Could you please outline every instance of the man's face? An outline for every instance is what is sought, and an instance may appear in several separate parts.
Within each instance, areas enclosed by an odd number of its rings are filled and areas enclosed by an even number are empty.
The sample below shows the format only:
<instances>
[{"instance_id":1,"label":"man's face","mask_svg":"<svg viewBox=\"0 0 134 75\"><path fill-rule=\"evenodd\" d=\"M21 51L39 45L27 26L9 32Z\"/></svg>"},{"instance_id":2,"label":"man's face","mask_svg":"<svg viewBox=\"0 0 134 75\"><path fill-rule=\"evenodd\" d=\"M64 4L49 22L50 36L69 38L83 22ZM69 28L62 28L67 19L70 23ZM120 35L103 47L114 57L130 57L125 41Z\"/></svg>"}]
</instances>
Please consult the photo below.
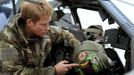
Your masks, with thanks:
<instances>
[{"instance_id":1,"label":"man's face","mask_svg":"<svg viewBox=\"0 0 134 75\"><path fill-rule=\"evenodd\" d=\"M37 36L42 37L46 34L47 34L50 28L49 27L49 23L51 19L50 16L41 16L39 22L38 20L35 24L31 19L27 22L28 28L29 30L27 31L29 31L33 34Z\"/></svg>"}]
</instances>

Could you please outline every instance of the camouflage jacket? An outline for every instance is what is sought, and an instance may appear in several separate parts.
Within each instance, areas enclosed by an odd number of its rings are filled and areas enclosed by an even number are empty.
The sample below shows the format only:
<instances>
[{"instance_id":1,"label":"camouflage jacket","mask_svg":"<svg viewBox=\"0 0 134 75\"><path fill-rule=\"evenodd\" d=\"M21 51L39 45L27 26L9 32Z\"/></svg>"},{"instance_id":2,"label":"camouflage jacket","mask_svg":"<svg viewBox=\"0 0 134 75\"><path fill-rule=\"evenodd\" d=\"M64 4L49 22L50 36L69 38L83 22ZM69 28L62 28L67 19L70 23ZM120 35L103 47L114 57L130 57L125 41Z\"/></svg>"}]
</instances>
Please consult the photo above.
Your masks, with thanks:
<instances>
[{"instance_id":1,"label":"camouflage jacket","mask_svg":"<svg viewBox=\"0 0 134 75\"><path fill-rule=\"evenodd\" d=\"M7 25L6 26L2 31L0 34L0 69L1 67L2 71L6 71L10 73L12 75L53 75L55 74L55 70L53 66L51 66L43 67L43 63L49 53L51 52L52 48L52 43L58 43L66 39L69 46L73 47L74 51L75 50L79 49L79 45L80 43L72 34L67 31L57 27L52 26L48 35L45 35L43 38L29 39L26 37L24 32L23 31L21 26L22 24L19 20L19 16L17 16L14 20Z\"/></svg>"}]
</instances>

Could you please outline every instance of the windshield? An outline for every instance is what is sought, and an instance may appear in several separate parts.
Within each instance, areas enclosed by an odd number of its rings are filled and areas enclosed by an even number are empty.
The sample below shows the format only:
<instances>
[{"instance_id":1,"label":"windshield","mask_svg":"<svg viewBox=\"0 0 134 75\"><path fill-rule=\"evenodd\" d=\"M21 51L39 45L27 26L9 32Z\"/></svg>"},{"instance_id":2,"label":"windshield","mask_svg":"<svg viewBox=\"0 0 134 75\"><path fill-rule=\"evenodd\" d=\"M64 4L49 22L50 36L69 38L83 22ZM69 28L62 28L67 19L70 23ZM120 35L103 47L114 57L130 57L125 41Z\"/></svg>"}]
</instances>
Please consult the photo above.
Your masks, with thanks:
<instances>
[{"instance_id":1,"label":"windshield","mask_svg":"<svg viewBox=\"0 0 134 75\"><path fill-rule=\"evenodd\" d=\"M12 4L10 0L6 0L6 1L1 2L0 7L0 23L1 21L0 26L0 31L2 29L7 22L8 20L8 18L11 12L12 8Z\"/></svg>"},{"instance_id":2,"label":"windshield","mask_svg":"<svg viewBox=\"0 0 134 75\"><path fill-rule=\"evenodd\" d=\"M1 0L0 3L0 30L2 30L5 25L15 16L13 15L19 11L19 6L21 2L21 0ZM13 3L11 2L15 1L15 5L14 6L16 6L15 10L14 8L13 10Z\"/></svg>"},{"instance_id":3,"label":"windshield","mask_svg":"<svg viewBox=\"0 0 134 75\"><path fill-rule=\"evenodd\" d=\"M116 28L119 26L115 23L111 25L108 24L108 20L102 21L101 17L100 16L98 11L86 10L87 9L78 8L77 12L80 20L81 22L82 27L83 29L87 28L92 25L102 25L104 30L112 28Z\"/></svg>"},{"instance_id":4,"label":"windshield","mask_svg":"<svg viewBox=\"0 0 134 75\"><path fill-rule=\"evenodd\" d=\"M134 10L133 12L134 8L134 0L112 0L112 1L116 6L116 7L120 9L125 16L134 24Z\"/></svg>"},{"instance_id":5,"label":"windshield","mask_svg":"<svg viewBox=\"0 0 134 75\"><path fill-rule=\"evenodd\" d=\"M82 28L86 28L90 26L90 25L94 25L98 24L103 25L104 30L111 28L116 28L119 26L117 25L119 24L115 23L111 25L107 26L108 25L108 21L106 19L104 22L102 21L100 16L98 12L96 11L88 10L80 8L77 10L77 12L81 22ZM130 0L125 1L127 0L111 0L113 3L125 16L134 24L134 13L133 15L134 11L131 10L134 10L134 1Z\"/></svg>"}]
</instances>

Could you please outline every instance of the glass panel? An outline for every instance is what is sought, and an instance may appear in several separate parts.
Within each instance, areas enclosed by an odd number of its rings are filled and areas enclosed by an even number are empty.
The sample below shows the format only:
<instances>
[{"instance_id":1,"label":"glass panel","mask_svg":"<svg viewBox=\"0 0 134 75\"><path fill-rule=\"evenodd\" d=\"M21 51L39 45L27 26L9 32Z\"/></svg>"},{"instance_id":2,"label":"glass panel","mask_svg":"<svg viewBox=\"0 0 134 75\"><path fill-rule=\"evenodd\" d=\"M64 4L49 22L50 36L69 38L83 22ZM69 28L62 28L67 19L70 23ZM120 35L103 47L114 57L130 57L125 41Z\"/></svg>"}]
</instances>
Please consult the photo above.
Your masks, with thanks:
<instances>
[{"instance_id":1,"label":"glass panel","mask_svg":"<svg viewBox=\"0 0 134 75\"><path fill-rule=\"evenodd\" d=\"M12 19L13 19L14 15L13 11L13 7L12 0L0 0L0 32L4 26ZM19 10L20 4L22 0L14 0L15 2L15 4L17 8L15 8L17 13Z\"/></svg>"},{"instance_id":2,"label":"glass panel","mask_svg":"<svg viewBox=\"0 0 134 75\"><path fill-rule=\"evenodd\" d=\"M0 5L0 30L2 30L2 29L7 22L12 9L12 4L11 0L2 0L4 1L1 0Z\"/></svg>"},{"instance_id":3,"label":"glass panel","mask_svg":"<svg viewBox=\"0 0 134 75\"><path fill-rule=\"evenodd\" d=\"M87 28L91 25L102 25L102 26L104 30L112 28L117 28L118 26L116 23L111 25L109 25L107 20L103 21L105 22L102 21L100 16L98 12L96 11L88 10L80 8L78 8L77 13L78 11L78 15L79 17L81 22L82 28Z\"/></svg>"},{"instance_id":4,"label":"glass panel","mask_svg":"<svg viewBox=\"0 0 134 75\"><path fill-rule=\"evenodd\" d=\"M134 8L134 0L112 0L112 1L116 6L117 7L119 8L126 17L128 17L128 18L134 25L134 10L133 12Z\"/></svg>"}]
</instances>

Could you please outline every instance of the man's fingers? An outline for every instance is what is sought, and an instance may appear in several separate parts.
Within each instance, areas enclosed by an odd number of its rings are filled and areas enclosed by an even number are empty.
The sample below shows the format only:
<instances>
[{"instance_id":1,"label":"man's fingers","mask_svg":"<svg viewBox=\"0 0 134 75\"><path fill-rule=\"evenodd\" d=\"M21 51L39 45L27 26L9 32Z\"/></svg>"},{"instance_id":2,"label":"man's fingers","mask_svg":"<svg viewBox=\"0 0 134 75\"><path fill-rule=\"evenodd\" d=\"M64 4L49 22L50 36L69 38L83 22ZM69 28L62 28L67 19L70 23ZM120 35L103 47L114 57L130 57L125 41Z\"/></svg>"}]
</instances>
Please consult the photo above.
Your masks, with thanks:
<instances>
[{"instance_id":1,"label":"man's fingers","mask_svg":"<svg viewBox=\"0 0 134 75\"><path fill-rule=\"evenodd\" d=\"M65 64L70 63L68 61L64 60L60 62L64 63L62 64Z\"/></svg>"},{"instance_id":2,"label":"man's fingers","mask_svg":"<svg viewBox=\"0 0 134 75\"><path fill-rule=\"evenodd\" d=\"M69 65L69 62L65 60L61 61L61 63L65 65L65 71L68 70L72 69L72 67L77 67L81 65L77 63L70 63Z\"/></svg>"},{"instance_id":3,"label":"man's fingers","mask_svg":"<svg viewBox=\"0 0 134 75\"><path fill-rule=\"evenodd\" d=\"M67 64L68 67L76 67L80 66L80 64L74 63L70 64Z\"/></svg>"}]
</instances>

